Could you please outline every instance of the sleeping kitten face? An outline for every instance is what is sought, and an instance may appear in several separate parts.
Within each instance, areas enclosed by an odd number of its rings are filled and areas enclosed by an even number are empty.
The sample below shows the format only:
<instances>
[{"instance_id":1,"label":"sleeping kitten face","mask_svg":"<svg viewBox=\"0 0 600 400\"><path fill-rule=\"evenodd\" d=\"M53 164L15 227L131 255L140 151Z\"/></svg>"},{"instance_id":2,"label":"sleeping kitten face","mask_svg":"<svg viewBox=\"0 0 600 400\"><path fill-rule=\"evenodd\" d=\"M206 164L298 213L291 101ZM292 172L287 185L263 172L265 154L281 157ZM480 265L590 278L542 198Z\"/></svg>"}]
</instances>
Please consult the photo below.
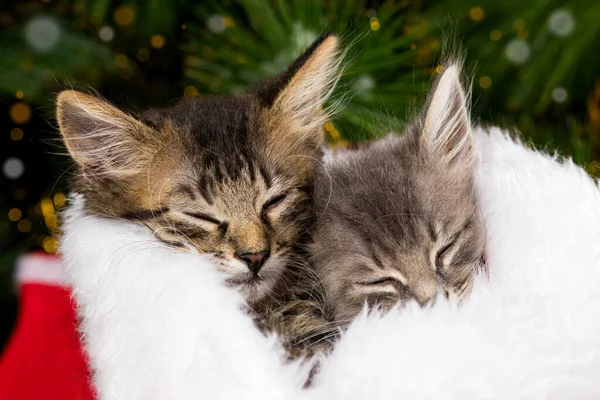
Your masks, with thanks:
<instances>
[{"instance_id":1,"label":"sleeping kitten face","mask_svg":"<svg viewBox=\"0 0 600 400\"><path fill-rule=\"evenodd\" d=\"M325 36L318 41L285 72L245 93L226 97L202 97L186 100L169 109L151 110L135 118L97 98L75 91L64 91L58 96L57 116L67 149L80 168L75 188L85 195L87 211L103 216L128 219L148 226L160 240L172 246L194 248L213 257L219 268L229 275L229 282L239 288L250 302L258 301L272 289L285 270L303 236L312 214L311 196L313 188L312 176L314 160L319 159L324 117L322 106L338 74L337 39L333 36Z\"/></svg>"},{"instance_id":2,"label":"sleeping kitten face","mask_svg":"<svg viewBox=\"0 0 600 400\"><path fill-rule=\"evenodd\" d=\"M426 111L420 121L409 127L403 136L390 136L355 150L332 155L326 162L325 170L318 167L315 190L318 222L311 251L315 267L326 288L326 295L337 321L343 324L353 318L366 303L388 309L399 302L404 303L413 299L424 305L441 293L452 299L460 299L468 294L484 250L484 229L477 207L473 177L476 158L471 147L470 126L465 97L459 82L459 68L450 65L439 79Z\"/></svg>"}]
</instances>

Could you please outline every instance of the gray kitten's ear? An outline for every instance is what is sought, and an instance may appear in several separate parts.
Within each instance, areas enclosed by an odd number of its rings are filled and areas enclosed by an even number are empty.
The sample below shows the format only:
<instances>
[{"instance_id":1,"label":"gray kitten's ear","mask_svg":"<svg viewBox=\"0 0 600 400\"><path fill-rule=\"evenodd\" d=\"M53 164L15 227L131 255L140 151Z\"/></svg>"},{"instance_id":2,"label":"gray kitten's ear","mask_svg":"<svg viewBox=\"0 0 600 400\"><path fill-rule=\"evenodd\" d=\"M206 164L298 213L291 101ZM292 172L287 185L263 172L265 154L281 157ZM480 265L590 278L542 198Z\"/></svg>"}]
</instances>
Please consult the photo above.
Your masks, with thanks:
<instances>
[{"instance_id":1,"label":"gray kitten's ear","mask_svg":"<svg viewBox=\"0 0 600 400\"><path fill-rule=\"evenodd\" d=\"M148 154L151 129L133 117L100 99L74 90L65 90L58 95L56 113L61 133L70 155L81 168L86 175L98 175L107 174L113 176L127 176L139 172L142 162Z\"/></svg>"},{"instance_id":2,"label":"gray kitten's ear","mask_svg":"<svg viewBox=\"0 0 600 400\"><path fill-rule=\"evenodd\" d=\"M467 96L460 82L460 67L455 64L449 64L441 75L431 96L425 116L422 139L429 150L445 161L452 162L459 158L470 157L471 139L471 123L467 103Z\"/></svg>"}]
</instances>

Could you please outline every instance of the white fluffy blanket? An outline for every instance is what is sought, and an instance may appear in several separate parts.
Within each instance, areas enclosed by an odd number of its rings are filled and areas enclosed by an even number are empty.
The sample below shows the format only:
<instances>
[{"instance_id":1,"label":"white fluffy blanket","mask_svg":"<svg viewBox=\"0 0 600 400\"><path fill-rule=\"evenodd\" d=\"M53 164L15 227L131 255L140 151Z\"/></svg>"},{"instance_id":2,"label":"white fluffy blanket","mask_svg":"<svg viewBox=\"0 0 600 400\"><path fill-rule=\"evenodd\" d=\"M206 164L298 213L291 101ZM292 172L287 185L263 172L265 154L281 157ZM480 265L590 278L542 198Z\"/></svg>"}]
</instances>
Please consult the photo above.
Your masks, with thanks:
<instances>
[{"instance_id":1,"label":"white fluffy blanket","mask_svg":"<svg viewBox=\"0 0 600 400\"><path fill-rule=\"evenodd\" d=\"M600 399L600 192L597 184L573 163L535 152L493 130L488 134L476 131L476 145L483 159L477 175L481 207L488 234L487 261L490 277L478 279L469 301L459 308L439 300L433 308L423 309L413 306L383 316L363 314L352 324L318 374L311 389L301 390L307 368L281 364L277 340L263 337L240 310L241 298L223 285L215 268L203 256L175 252L160 245L146 229L132 224L84 215L77 200L67 213L63 251L82 316L82 328L101 399L147 400L174 399L399 399Z\"/></svg>"}]
</instances>

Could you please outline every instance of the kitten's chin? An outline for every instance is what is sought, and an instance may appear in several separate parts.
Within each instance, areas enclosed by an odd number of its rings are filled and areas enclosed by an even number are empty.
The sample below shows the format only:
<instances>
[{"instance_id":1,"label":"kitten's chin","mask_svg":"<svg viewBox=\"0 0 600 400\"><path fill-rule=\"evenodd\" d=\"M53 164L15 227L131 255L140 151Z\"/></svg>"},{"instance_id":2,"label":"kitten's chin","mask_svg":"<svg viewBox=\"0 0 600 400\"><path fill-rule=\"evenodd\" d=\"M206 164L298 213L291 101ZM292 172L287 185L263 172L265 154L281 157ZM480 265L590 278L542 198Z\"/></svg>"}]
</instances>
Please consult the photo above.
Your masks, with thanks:
<instances>
[{"instance_id":1,"label":"kitten's chin","mask_svg":"<svg viewBox=\"0 0 600 400\"><path fill-rule=\"evenodd\" d=\"M238 273L225 280L240 292L249 304L257 303L269 295L273 290L281 278L286 267L285 261L277 256L272 256L261 269L257 275L248 272Z\"/></svg>"}]
</instances>

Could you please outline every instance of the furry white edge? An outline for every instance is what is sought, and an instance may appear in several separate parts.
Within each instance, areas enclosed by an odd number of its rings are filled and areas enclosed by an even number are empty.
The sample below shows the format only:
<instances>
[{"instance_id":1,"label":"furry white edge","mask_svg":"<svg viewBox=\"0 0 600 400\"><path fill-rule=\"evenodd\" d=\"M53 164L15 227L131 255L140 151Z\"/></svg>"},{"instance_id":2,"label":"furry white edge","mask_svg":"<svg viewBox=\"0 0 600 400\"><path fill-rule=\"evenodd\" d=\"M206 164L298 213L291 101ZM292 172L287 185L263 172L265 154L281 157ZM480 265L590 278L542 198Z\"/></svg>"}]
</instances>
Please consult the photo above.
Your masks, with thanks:
<instances>
[{"instance_id":1,"label":"furry white edge","mask_svg":"<svg viewBox=\"0 0 600 400\"><path fill-rule=\"evenodd\" d=\"M277 340L261 336L241 309L242 299L225 287L210 262L198 255L177 253L161 246L146 229L131 224L86 216L77 201L67 213L63 250L83 320L82 329L101 399L165 399L234 398L399 399L591 399L600 397L600 191L597 183L571 162L533 151L493 128L487 132L475 129L475 146L482 158L477 174L480 207L487 228L487 262L490 274L479 278L469 300L459 308L440 299L432 308L422 309L414 305L382 316L364 313L356 319L328 359L324 361L311 389L299 390L307 370L296 365L281 365Z\"/></svg>"},{"instance_id":2,"label":"furry white edge","mask_svg":"<svg viewBox=\"0 0 600 400\"><path fill-rule=\"evenodd\" d=\"M78 306L84 342L93 372L93 380L100 399L152 400L219 399L283 399L302 385L297 365L281 367L278 341L261 335L245 312L242 297L224 285L222 278L208 259L196 253L177 252L156 241L148 229L124 221L112 220L86 215L82 210L84 199L76 195L65 215L65 235L61 248Z\"/></svg>"}]
</instances>

